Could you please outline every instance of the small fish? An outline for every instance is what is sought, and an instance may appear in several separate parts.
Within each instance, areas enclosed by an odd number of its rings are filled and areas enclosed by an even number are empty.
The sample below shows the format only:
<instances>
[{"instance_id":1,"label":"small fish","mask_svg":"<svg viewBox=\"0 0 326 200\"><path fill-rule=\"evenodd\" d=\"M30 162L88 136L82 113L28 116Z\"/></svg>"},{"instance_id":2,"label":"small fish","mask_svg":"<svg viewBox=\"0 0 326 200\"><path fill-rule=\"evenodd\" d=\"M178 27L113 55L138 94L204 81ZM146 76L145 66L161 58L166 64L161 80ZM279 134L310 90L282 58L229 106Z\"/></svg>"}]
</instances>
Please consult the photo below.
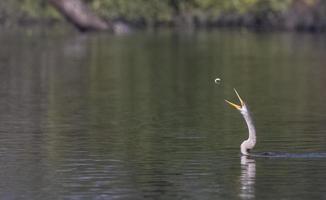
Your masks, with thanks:
<instances>
[{"instance_id":1,"label":"small fish","mask_svg":"<svg viewBox=\"0 0 326 200\"><path fill-rule=\"evenodd\" d=\"M215 84L220 84L221 80L220 78L217 78L214 80Z\"/></svg>"}]
</instances>

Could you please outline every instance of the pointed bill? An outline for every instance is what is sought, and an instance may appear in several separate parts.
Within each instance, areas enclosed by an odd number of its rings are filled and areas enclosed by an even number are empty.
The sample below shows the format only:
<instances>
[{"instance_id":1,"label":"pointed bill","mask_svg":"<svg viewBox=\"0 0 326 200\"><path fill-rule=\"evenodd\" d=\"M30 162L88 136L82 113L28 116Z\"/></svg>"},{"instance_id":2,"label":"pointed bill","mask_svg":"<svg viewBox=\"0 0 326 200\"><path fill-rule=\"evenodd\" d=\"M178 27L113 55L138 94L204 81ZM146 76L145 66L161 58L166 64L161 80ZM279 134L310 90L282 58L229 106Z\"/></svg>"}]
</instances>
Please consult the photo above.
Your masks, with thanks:
<instances>
[{"instance_id":1,"label":"pointed bill","mask_svg":"<svg viewBox=\"0 0 326 200\"><path fill-rule=\"evenodd\" d=\"M234 89L234 90L241 104L242 107L244 105L244 101L243 101L235 88Z\"/></svg>"},{"instance_id":2,"label":"pointed bill","mask_svg":"<svg viewBox=\"0 0 326 200\"><path fill-rule=\"evenodd\" d=\"M241 109L241 106L231 102L227 100L225 100L228 104L239 110Z\"/></svg>"},{"instance_id":3,"label":"pointed bill","mask_svg":"<svg viewBox=\"0 0 326 200\"><path fill-rule=\"evenodd\" d=\"M245 105L243 100L242 100L240 96L234 87L234 90L241 104L242 105L238 105L227 100L225 100L228 104L239 110L241 110L241 108Z\"/></svg>"}]
</instances>

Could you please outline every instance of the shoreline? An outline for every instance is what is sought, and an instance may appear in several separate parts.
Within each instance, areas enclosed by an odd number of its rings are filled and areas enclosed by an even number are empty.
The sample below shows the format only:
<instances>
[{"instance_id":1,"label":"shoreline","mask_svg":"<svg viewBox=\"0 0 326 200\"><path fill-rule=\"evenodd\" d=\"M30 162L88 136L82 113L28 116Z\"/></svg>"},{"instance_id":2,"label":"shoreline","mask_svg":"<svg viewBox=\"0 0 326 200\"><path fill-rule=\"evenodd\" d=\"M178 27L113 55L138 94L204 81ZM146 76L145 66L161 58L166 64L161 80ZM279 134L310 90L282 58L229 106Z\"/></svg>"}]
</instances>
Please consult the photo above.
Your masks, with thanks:
<instances>
[{"instance_id":1,"label":"shoreline","mask_svg":"<svg viewBox=\"0 0 326 200\"><path fill-rule=\"evenodd\" d=\"M129 13L118 7L101 7L101 2L97 5L91 4L85 4L79 0L74 1L52 0L47 4L33 5L2 3L0 6L0 28L21 27L40 27L49 28L69 24L74 25L80 32L95 31L105 31L110 30L115 33L124 32L128 32L131 30L154 30L162 28L168 28L183 31L225 29L246 29L252 31L274 31L318 33L326 31L326 2L319 0L293 0L287 3L279 3L275 5L271 2L258 1L255 3L248 3L247 7L243 4L226 7L221 6L219 11L214 10L214 6L208 7L197 7L189 3L183 4L177 1L166 2L155 9L144 12L137 13L140 5ZM155 8L154 4L145 4L151 8ZM77 3L73 10L67 9ZM128 8L128 3L122 5ZM213 3L211 4L216 6L220 4ZM31 9L25 9L29 5ZM241 5L245 7L241 11ZM189 7L181 7L186 5Z\"/></svg>"},{"instance_id":2,"label":"shoreline","mask_svg":"<svg viewBox=\"0 0 326 200\"><path fill-rule=\"evenodd\" d=\"M99 11L93 14L104 24L105 28L95 28L91 26L96 26L95 20L88 21L86 27L93 31L107 31L107 26L116 33L123 32L129 32L129 30L147 30L170 29L182 31L210 30L227 29L245 29L251 31L268 31L297 32L322 33L326 31L326 15L323 14L326 12L326 4L321 1L317 1L313 4L309 5L303 0L299 0L292 3L286 10L278 11L268 8L253 9L242 13L238 11L221 11L217 16L212 16L208 13L203 13L197 14L193 10L185 11L180 11L173 14L167 19L153 18L146 18L141 15L131 19L124 15L114 17L110 18L101 16ZM27 14L23 15L4 15L0 16L0 28L20 28L37 27L49 29L54 27L71 26L77 21L68 21L64 19L64 12L62 16L58 15L32 16ZM84 28L81 26L75 26L75 28ZM76 18L81 17L77 15Z\"/></svg>"},{"instance_id":3,"label":"shoreline","mask_svg":"<svg viewBox=\"0 0 326 200\"><path fill-rule=\"evenodd\" d=\"M326 26L319 26L318 24L300 25L293 27L287 27L283 24L266 25L269 23L264 24L250 23L244 22L246 21L242 19L232 21L228 20L220 20L213 22L207 22L204 24L191 24L193 25L185 24L177 25L172 22L158 22L151 26L141 23L137 22L119 21L119 20L111 22L114 25L121 26L125 27L131 31L136 31L157 30L164 29L189 32L196 31L201 31L228 30L244 30L256 32L277 32L310 33L326 33ZM49 20L39 19L37 20L27 20L12 22L8 22L4 23L0 22L0 28L5 30L27 28L34 28L47 29L51 30L60 27L75 29L73 26L64 20ZM110 32L105 30L99 32Z\"/></svg>"}]
</instances>

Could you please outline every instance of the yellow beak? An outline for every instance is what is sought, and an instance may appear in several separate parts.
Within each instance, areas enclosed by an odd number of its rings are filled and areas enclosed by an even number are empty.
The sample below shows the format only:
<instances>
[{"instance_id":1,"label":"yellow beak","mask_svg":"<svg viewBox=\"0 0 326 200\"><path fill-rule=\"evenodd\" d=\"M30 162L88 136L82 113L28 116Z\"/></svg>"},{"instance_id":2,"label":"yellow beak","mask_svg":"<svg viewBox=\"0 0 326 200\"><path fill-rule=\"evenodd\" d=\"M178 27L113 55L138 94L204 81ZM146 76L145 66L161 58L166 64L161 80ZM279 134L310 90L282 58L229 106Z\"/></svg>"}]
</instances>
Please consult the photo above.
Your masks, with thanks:
<instances>
[{"instance_id":1,"label":"yellow beak","mask_svg":"<svg viewBox=\"0 0 326 200\"><path fill-rule=\"evenodd\" d=\"M234 90L235 92L241 104L242 105L238 105L227 100L225 100L228 104L239 110L244 106L244 102L241 98L237 91L236 90L235 88Z\"/></svg>"}]
</instances>

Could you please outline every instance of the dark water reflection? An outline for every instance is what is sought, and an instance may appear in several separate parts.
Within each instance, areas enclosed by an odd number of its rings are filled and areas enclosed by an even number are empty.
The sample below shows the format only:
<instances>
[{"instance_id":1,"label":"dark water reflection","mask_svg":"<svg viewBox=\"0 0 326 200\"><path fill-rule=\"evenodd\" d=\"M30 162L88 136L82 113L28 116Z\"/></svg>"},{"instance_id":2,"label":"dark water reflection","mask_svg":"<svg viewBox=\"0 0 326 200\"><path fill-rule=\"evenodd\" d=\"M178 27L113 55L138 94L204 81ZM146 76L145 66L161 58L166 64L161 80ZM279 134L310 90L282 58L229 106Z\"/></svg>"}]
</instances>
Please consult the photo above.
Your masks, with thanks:
<instances>
[{"instance_id":1,"label":"dark water reflection","mask_svg":"<svg viewBox=\"0 0 326 200\"><path fill-rule=\"evenodd\" d=\"M256 151L311 152L326 152L326 109L324 88L326 84L325 56L326 44L323 35L260 34L229 32L217 32L182 35L168 33L150 34L137 34L125 36L57 34L37 32L20 33L1 33L0 68L0 199L321 199L325 198L326 160L245 158L239 156L239 145L246 136L246 128L240 114L225 105L224 98L234 97L232 88L236 87L251 108L257 125L258 139ZM221 85L213 84L216 76L222 78Z\"/></svg>"}]
</instances>

